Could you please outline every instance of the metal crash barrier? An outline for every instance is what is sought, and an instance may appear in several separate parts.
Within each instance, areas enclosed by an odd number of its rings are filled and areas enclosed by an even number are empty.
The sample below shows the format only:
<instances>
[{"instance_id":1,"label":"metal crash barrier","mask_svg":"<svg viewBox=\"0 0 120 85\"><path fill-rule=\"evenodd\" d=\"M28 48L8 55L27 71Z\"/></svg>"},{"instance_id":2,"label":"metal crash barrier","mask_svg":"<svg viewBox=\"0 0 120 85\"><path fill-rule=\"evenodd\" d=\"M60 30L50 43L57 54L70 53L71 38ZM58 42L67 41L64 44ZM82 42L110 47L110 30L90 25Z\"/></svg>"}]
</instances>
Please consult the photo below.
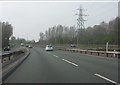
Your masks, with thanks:
<instances>
[{"instance_id":1,"label":"metal crash barrier","mask_svg":"<svg viewBox=\"0 0 120 85\"><path fill-rule=\"evenodd\" d=\"M11 61L16 58L20 55L26 52L26 49L24 48L20 48L14 51L10 51L4 52L1 54L0 55L1 63L3 64L7 62Z\"/></svg>"},{"instance_id":2,"label":"metal crash barrier","mask_svg":"<svg viewBox=\"0 0 120 85\"><path fill-rule=\"evenodd\" d=\"M74 52L78 52L82 54L88 54L97 56L110 57L116 58L120 58L120 52L108 51L98 51L88 50L74 49L58 49L61 50Z\"/></svg>"},{"instance_id":3,"label":"metal crash barrier","mask_svg":"<svg viewBox=\"0 0 120 85\"><path fill-rule=\"evenodd\" d=\"M2 68L0 70L2 73L1 77L2 75L2 81L0 81L1 82L3 82L16 68L27 58L30 53L29 49L22 47L23 48L19 48L13 51L8 51L1 54L0 55L1 62L2 64Z\"/></svg>"},{"instance_id":4,"label":"metal crash barrier","mask_svg":"<svg viewBox=\"0 0 120 85\"><path fill-rule=\"evenodd\" d=\"M1 63L2 63L12 60L12 59L17 57L19 55L25 52L21 51L23 50L19 51L17 51L6 53L5 53L0 56L1 58Z\"/></svg>"}]
</instances>

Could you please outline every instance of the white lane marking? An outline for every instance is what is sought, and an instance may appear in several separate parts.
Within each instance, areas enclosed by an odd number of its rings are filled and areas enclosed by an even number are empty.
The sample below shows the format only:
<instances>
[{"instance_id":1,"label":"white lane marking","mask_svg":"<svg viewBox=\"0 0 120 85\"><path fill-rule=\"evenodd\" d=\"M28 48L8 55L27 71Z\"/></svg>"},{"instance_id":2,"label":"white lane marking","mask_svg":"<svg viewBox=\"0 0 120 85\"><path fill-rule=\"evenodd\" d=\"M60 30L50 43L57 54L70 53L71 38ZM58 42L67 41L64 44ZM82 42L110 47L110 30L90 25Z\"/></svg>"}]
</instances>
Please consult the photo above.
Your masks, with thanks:
<instances>
[{"instance_id":1,"label":"white lane marking","mask_svg":"<svg viewBox=\"0 0 120 85\"><path fill-rule=\"evenodd\" d=\"M69 62L67 63L71 64L75 66L79 66L78 65L65 59L61 59L64 61Z\"/></svg>"},{"instance_id":2,"label":"white lane marking","mask_svg":"<svg viewBox=\"0 0 120 85\"><path fill-rule=\"evenodd\" d=\"M120 84L119 84L116 82L103 76L100 76L102 75L95 73L97 74L93 74L99 77L108 81L115 84L120 85Z\"/></svg>"},{"instance_id":3,"label":"white lane marking","mask_svg":"<svg viewBox=\"0 0 120 85\"><path fill-rule=\"evenodd\" d=\"M53 56L57 56L55 55L53 54Z\"/></svg>"},{"instance_id":4,"label":"white lane marking","mask_svg":"<svg viewBox=\"0 0 120 85\"><path fill-rule=\"evenodd\" d=\"M57 57L59 56L57 56L53 54L53 56Z\"/></svg>"},{"instance_id":5,"label":"white lane marking","mask_svg":"<svg viewBox=\"0 0 120 85\"><path fill-rule=\"evenodd\" d=\"M54 56L57 57L58 59L58 56Z\"/></svg>"}]
</instances>

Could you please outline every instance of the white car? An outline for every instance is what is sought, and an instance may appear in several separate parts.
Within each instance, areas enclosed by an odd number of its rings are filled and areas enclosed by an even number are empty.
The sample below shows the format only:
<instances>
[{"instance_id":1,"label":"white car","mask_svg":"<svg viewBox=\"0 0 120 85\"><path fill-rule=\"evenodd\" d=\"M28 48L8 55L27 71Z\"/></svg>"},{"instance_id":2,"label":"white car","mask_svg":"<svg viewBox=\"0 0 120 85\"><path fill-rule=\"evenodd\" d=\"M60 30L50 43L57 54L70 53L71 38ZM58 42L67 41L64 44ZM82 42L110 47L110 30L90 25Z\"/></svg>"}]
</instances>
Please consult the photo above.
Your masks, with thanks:
<instances>
[{"instance_id":1,"label":"white car","mask_svg":"<svg viewBox=\"0 0 120 85\"><path fill-rule=\"evenodd\" d=\"M77 46L73 44L69 45L72 47L76 47Z\"/></svg>"},{"instance_id":2,"label":"white car","mask_svg":"<svg viewBox=\"0 0 120 85\"><path fill-rule=\"evenodd\" d=\"M22 44L21 42L21 46L24 46L23 42Z\"/></svg>"},{"instance_id":3,"label":"white car","mask_svg":"<svg viewBox=\"0 0 120 85\"><path fill-rule=\"evenodd\" d=\"M53 46L51 45L46 45L46 46L45 50L48 51L53 51Z\"/></svg>"},{"instance_id":4,"label":"white car","mask_svg":"<svg viewBox=\"0 0 120 85\"><path fill-rule=\"evenodd\" d=\"M32 45L27 46L30 48L32 48Z\"/></svg>"}]
</instances>

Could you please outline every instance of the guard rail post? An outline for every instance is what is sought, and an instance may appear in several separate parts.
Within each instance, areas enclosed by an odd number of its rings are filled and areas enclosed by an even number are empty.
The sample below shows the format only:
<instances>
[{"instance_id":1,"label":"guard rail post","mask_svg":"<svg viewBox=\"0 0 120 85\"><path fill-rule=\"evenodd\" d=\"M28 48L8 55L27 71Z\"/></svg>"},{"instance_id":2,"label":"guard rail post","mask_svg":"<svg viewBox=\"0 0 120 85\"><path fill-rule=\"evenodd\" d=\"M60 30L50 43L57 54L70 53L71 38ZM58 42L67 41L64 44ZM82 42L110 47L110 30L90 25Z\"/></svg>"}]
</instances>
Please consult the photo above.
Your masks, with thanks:
<instances>
[{"instance_id":1,"label":"guard rail post","mask_svg":"<svg viewBox=\"0 0 120 85\"><path fill-rule=\"evenodd\" d=\"M106 53L107 58L108 57L108 53Z\"/></svg>"},{"instance_id":2,"label":"guard rail post","mask_svg":"<svg viewBox=\"0 0 120 85\"><path fill-rule=\"evenodd\" d=\"M97 51L98 55L98 57L100 53L98 52Z\"/></svg>"}]
</instances>

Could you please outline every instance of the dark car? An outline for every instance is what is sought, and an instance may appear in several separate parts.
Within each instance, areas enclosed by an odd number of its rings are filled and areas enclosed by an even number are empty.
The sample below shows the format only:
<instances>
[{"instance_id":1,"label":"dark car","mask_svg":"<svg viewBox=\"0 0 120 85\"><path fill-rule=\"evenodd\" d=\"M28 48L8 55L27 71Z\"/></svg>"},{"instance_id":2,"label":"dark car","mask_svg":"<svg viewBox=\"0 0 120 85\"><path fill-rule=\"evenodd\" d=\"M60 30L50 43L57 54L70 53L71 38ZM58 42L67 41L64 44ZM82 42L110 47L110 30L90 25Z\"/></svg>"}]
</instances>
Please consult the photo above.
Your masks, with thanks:
<instances>
[{"instance_id":1,"label":"dark car","mask_svg":"<svg viewBox=\"0 0 120 85\"><path fill-rule=\"evenodd\" d=\"M29 47L28 43L27 45L26 43L26 47Z\"/></svg>"},{"instance_id":2,"label":"dark car","mask_svg":"<svg viewBox=\"0 0 120 85\"><path fill-rule=\"evenodd\" d=\"M6 47L5 46L4 51L10 51L10 47L8 47L10 46Z\"/></svg>"}]
</instances>

